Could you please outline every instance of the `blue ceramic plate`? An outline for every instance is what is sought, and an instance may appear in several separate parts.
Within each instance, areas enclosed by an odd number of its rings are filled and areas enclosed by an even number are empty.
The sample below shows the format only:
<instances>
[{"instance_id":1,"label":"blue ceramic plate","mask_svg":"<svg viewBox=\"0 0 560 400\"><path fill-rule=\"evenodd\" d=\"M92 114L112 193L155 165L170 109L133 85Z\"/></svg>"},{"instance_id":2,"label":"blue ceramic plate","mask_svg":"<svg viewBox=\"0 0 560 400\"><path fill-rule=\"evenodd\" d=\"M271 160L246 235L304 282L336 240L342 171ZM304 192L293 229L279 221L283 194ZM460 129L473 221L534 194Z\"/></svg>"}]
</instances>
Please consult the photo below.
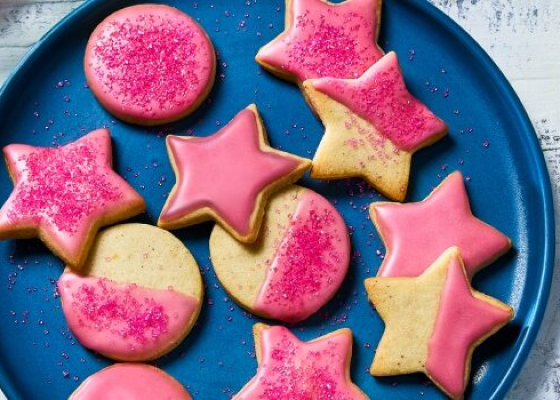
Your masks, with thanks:
<instances>
[{"instance_id":1,"label":"blue ceramic plate","mask_svg":"<svg viewBox=\"0 0 560 400\"><path fill-rule=\"evenodd\" d=\"M471 399L501 398L506 394L527 357L543 315L553 267L553 214L551 191L543 157L524 109L497 67L465 32L425 1L385 0L380 43L385 50L395 50L400 56L409 89L450 125L450 135L414 157L408 201L422 200L450 171L459 170L465 174L474 213L511 237L515 248L476 276L474 287L512 305L517 313L512 323L475 351L471 383L467 395ZM209 102L191 117L163 128L145 129L116 121L100 107L86 86L81 64L86 42L95 25L114 10L134 2L92 0L70 15L35 46L0 92L0 146L15 142L46 146L67 143L98 127L109 126L113 135L115 168L146 198L148 213L136 220L154 223L174 180L165 149L164 137L168 133L210 135L252 101L260 108L273 146L311 158L321 137L322 128L295 87L263 71L253 60L256 50L283 30L283 0L225 0L203 1L171 0L166 2L196 17L208 32L219 54L218 78ZM63 267L36 239L0 242L0 386L10 399L65 399L86 377L111 363L77 344L67 328L54 287ZM378 270L384 249L367 215L367 204L382 198L359 180L320 182L306 178L302 182L335 202L352 231L353 259L349 274L337 296L314 317L293 328L302 339L309 339L341 327L351 327L356 338L351 372L356 383L374 399L438 399L444 396L421 375L376 379L366 372L383 329L381 320L368 304L362 282ZM198 399L227 399L253 376L256 366L251 328L258 319L246 314L230 300L216 280L208 258L208 240L211 223L175 232L197 256L208 290L199 322L186 341L156 364L175 376ZM0 173L0 200L6 200L13 186L4 167Z\"/></svg>"}]
</instances>

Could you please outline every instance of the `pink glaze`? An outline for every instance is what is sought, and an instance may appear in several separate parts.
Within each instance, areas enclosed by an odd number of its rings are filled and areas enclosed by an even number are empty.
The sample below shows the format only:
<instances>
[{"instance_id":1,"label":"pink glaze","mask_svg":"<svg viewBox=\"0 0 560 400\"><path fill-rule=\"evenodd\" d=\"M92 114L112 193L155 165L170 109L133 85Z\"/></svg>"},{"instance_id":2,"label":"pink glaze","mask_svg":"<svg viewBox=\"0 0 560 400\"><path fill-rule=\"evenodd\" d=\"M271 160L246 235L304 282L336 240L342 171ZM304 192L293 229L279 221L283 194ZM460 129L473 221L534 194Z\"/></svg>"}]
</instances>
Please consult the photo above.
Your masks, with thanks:
<instances>
[{"instance_id":1,"label":"pink glaze","mask_svg":"<svg viewBox=\"0 0 560 400\"><path fill-rule=\"evenodd\" d=\"M450 264L445 285L442 296L434 330L429 342L426 369L431 378L440 385L455 398L460 398L465 389L465 378L466 366L469 356L469 350L475 343L506 323L511 317L510 312L495 306L486 301L474 298L471 292L467 278L457 258L453 258Z\"/></svg>"},{"instance_id":2,"label":"pink glaze","mask_svg":"<svg viewBox=\"0 0 560 400\"><path fill-rule=\"evenodd\" d=\"M267 187L299 167L299 160L265 151L261 147L256 115L248 108L238 113L232 121L212 136L201 138L183 138L175 136L168 136L167 143L177 169L178 182L160 216L160 221L167 222L175 220L195 211L207 207L213 210L229 225L241 235L248 235L251 229L250 218L255 209L257 196Z\"/></svg>"},{"instance_id":3,"label":"pink glaze","mask_svg":"<svg viewBox=\"0 0 560 400\"><path fill-rule=\"evenodd\" d=\"M350 242L344 221L338 212L325 198L310 190L305 190L268 270L265 281L254 306L254 310L273 318L288 322L297 322L305 319L322 307L335 293L342 283L348 269L350 253Z\"/></svg>"},{"instance_id":4,"label":"pink glaze","mask_svg":"<svg viewBox=\"0 0 560 400\"><path fill-rule=\"evenodd\" d=\"M174 342L180 339L198 307L198 299L172 290L159 290L140 287L134 284L119 284L107 279L92 277L84 277L71 272L64 272L57 283L62 300L64 314L71 330L85 347L106 355L127 360L142 360L154 356Z\"/></svg>"},{"instance_id":5,"label":"pink glaze","mask_svg":"<svg viewBox=\"0 0 560 400\"><path fill-rule=\"evenodd\" d=\"M330 78L325 78L312 81L314 88L349 108L353 112L371 123L381 135L388 139L398 148L405 151L412 151L434 140L445 132L447 128L445 123L433 114L428 108L409 93L406 87L396 54L392 52L386 55L378 62L367 70L360 78L353 80L346 80Z\"/></svg>"},{"instance_id":6,"label":"pink glaze","mask_svg":"<svg viewBox=\"0 0 560 400\"><path fill-rule=\"evenodd\" d=\"M262 358L255 377L233 398L237 400L276 400L280 399L301 400L332 400L368 399L350 381L347 376L352 345L352 337L349 330L333 334L326 338L320 338L308 343L301 342L284 327L277 326L265 328L261 331L260 342Z\"/></svg>"},{"instance_id":7,"label":"pink glaze","mask_svg":"<svg viewBox=\"0 0 560 400\"><path fill-rule=\"evenodd\" d=\"M151 366L143 364L122 363L113 365L98 372L86 379L70 398L72 400L152 400L156 399L169 400L191 400L191 396L179 382L163 371Z\"/></svg>"},{"instance_id":8,"label":"pink glaze","mask_svg":"<svg viewBox=\"0 0 560 400\"><path fill-rule=\"evenodd\" d=\"M387 253L377 276L382 277L415 277L421 275L448 247L455 246L460 248L469 278L480 269L509 249L510 241L505 235L473 216L471 212L468 198L461 173L454 171L433 192L428 198L421 202L404 204L386 203L372 205L372 213L375 213L378 228L387 248Z\"/></svg>"},{"instance_id":9,"label":"pink glaze","mask_svg":"<svg viewBox=\"0 0 560 400\"><path fill-rule=\"evenodd\" d=\"M349 0L339 4L330 4L322 0L292 0L290 10L292 23L278 38L261 49L257 55L258 60L296 78L299 82L312 78L326 77L347 78L356 78L363 74L369 67L382 57L383 53L376 43L377 37L377 12L381 4L381 0Z\"/></svg>"},{"instance_id":10,"label":"pink glaze","mask_svg":"<svg viewBox=\"0 0 560 400\"><path fill-rule=\"evenodd\" d=\"M99 25L91 36L87 46L85 60L85 72L88 83L96 96L109 111L128 120L141 120L164 121L180 117L193 107L199 104L213 82L215 70L215 58L213 46L203 29L191 18L177 9L161 5L148 4L125 8L112 14Z\"/></svg>"},{"instance_id":11,"label":"pink glaze","mask_svg":"<svg viewBox=\"0 0 560 400\"><path fill-rule=\"evenodd\" d=\"M15 144L4 147L4 153L8 167L15 182L15 187L7 201L0 210L0 232L15 233L22 230L38 229L68 255L75 256L80 253L96 221L103 216L121 213L130 205L138 206L144 201L125 181L111 169L111 138L108 129L98 129L74 142L58 148L44 148Z\"/></svg>"}]
</instances>

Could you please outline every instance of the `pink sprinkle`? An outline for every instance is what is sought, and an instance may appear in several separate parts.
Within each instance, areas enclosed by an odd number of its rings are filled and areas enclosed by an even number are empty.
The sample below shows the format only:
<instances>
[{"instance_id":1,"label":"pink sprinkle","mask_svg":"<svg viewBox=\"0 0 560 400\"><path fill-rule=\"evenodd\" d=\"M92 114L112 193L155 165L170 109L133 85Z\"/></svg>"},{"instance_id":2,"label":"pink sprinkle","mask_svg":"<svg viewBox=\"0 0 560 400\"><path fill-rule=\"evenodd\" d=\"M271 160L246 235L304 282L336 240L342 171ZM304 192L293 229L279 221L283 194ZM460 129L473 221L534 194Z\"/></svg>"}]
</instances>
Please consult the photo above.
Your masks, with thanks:
<instances>
[{"instance_id":1,"label":"pink sprinkle","mask_svg":"<svg viewBox=\"0 0 560 400\"><path fill-rule=\"evenodd\" d=\"M72 295L74 301L72 306L79 308L80 314L84 317L83 324L93 326L100 330L106 330L123 337L133 337L138 344L144 344L150 341L156 341L159 336L167 332L169 318L165 312L162 305L158 303L152 298L142 298L136 294L137 285L129 285L124 291L106 279L98 279L95 285L82 284L77 292ZM115 326L125 326L117 330Z\"/></svg>"},{"instance_id":2,"label":"pink sprinkle","mask_svg":"<svg viewBox=\"0 0 560 400\"><path fill-rule=\"evenodd\" d=\"M292 37L284 39L286 48L280 59L272 61L276 63L280 63L279 67L295 75L300 80L323 77L350 78L357 78L371 65L381 58L382 52L374 43L376 24L375 18L367 17L345 7L333 7L329 5L324 7L320 6L304 10L301 14L297 16L293 28L297 33Z\"/></svg>"},{"instance_id":3,"label":"pink sprinkle","mask_svg":"<svg viewBox=\"0 0 560 400\"><path fill-rule=\"evenodd\" d=\"M91 138L56 149L43 148L20 157L17 162L22 164L23 178L18 184L18 189L11 208L7 212L8 219L12 222L30 218L35 223L46 222L55 226L58 230L72 234L75 233L82 220L98 210L100 205L121 199L123 195L119 187L111 184L104 170L97 160L101 146L95 138Z\"/></svg>"},{"instance_id":4,"label":"pink sprinkle","mask_svg":"<svg viewBox=\"0 0 560 400\"><path fill-rule=\"evenodd\" d=\"M306 350L296 343L285 336L271 349L271 367L268 376L261 375L259 382L262 390L257 399L264 400L289 399L294 400L349 400L346 389L338 387L337 371L339 360L336 352L337 344L333 343L320 350ZM333 364L324 361L331 360Z\"/></svg>"},{"instance_id":5,"label":"pink sprinkle","mask_svg":"<svg viewBox=\"0 0 560 400\"><path fill-rule=\"evenodd\" d=\"M324 285L329 284L329 277L336 272L341 255L337 254L331 226L335 223L334 217L330 211L326 209L318 211L312 209L306 219L298 218L291 220L288 239L283 242L276 255L277 264L282 266L281 273L272 280L266 295L265 304L275 304L281 307L300 307L300 303L304 302L306 298L318 294Z\"/></svg>"},{"instance_id":6,"label":"pink sprinkle","mask_svg":"<svg viewBox=\"0 0 560 400\"><path fill-rule=\"evenodd\" d=\"M123 107L128 106L138 107L148 113L158 111L168 111L174 109L181 109L193 103L204 91L211 72L212 50L208 48L206 36L186 18L182 19L175 16L164 17L158 14L145 13L130 18L113 20L107 23L97 35L90 63L96 78L103 85L103 90L118 98Z\"/></svg>"},{"instance_id":7,"label":"pink sprinkle","mask_svg":"<svg viewBox=\"0 0 560 400\"><path fill-rule=\"evenodd\" d=\"M310 31L303 40L295 41L288 53L289 63L309 71L304 78L317 77L357 77L364 71L364 63L358 42L352 31L357 25L341 27L329 23L323 15L318 23L305 15L298 17L296 27L306 29Z\"/></svg>"},{"instance_id":8,"label":"pink sprinkle","mask_svg":"<svg viewBox=\"0 0 560 400\"><path fill-rule=\"evenodd\" d=\"M423 104L411 95L407 89L396 56L392 53L387 55L357 81L351 83L345 80L329 79L323 79L315 83L315 88L345 105L353 112L372 123L376 130L384 137L389 139L397 148L407 151L415 149L421 144L444 131L447 126L438 118ZM383 144L379 142L377 147Z\"/></svg>"}]
</instances>

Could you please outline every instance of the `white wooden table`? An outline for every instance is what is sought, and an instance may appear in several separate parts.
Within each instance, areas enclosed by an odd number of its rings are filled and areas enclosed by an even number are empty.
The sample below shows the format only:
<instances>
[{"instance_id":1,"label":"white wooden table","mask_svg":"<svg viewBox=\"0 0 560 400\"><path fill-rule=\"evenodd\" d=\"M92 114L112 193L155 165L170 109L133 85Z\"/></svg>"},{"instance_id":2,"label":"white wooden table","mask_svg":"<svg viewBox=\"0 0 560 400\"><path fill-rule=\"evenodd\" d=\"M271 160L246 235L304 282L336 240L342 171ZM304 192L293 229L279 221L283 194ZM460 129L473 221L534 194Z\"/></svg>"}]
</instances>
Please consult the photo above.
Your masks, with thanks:
<instances>
[{"instance_id":1,"label":"white wooden table","mask_svg":"<svg viewBox=\"0 0 560 400\"><path fill-rule=\"evenodd\" d=\"M474 37L487 51L506 75L522 100L537 130L552 177L555 200L560 192L560 149L556 149L554 137L560 138L560 0L428 0L456 21ZM81 4L83 0L0 0L0 85L18 61L41 35L64 16ZM555 273L551 295L544 322L530 357L508 398L521 399L556 400L560 398L560 273ZM556 206L556 217L560 222L560 207ZM557 244L557 254L560 254L560 248ZM555 265L560 264L558 256ZM401 0L406 1L425 1L421 0Z\"/></svg>"}]
</instances>

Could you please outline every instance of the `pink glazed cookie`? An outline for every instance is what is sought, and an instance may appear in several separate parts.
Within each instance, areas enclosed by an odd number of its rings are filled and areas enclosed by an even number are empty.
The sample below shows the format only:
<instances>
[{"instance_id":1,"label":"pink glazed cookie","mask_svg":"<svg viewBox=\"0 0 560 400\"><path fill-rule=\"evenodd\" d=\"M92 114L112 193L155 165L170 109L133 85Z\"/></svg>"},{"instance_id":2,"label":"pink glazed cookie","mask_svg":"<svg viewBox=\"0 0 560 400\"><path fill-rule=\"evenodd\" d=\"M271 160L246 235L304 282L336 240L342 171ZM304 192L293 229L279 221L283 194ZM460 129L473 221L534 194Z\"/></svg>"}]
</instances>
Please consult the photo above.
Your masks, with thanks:
<instances>
[{"instance_id":1,"label":"pink glazed cookie","mask_svg":"<svg viewBox=\"0 0 560 400\"><path fill-rule=\"evenodd\" d=\"M174 378L158 368L144 364L120 363L108 367L88 377L70 396L68 400L151 400L158 399L181 400L191 400L192 398L183 386Z\"/></svg>"},{"instance_id":2,"label":"pink glazed cookie","mask_svg":"<svg viewBox=\"0 0 560 400\"><path fill-rule=\"evenodd\" d=\"M349 236L342 217L326 199L311 190L293 184L273 196L268 204L261 232L253 244L240 244L221 227L215 226L210 238L210 254L217 277L234 300L244 308L258 315L291 323L304 320L317 311L332 298L340 286L348 270L350 247Z\"/></svg>"},{"instance_id":3,"label":"pink glazed cookie","mask_svg":"<svg viewBox=\"0 0 560 400\"><path fill-rule=\"evenodd\" d=\"M92 91L102 105L112 114L125 121L142 125L157 125L177 120L193 112L208 95L214 83L216 63L214 48L205 31L190 17L177 9L168 6L152 4L143 4L122 9L112 14L99 24L90 37L85 54L84 65L87 82Z\"/></svg>"},{"instance_id":4,"label":"pink glazed cookie","mask_svg":"<svg viewBox=\"0 0 560 400\"><path fill-rule=\"evenodd\" d=\"M385 330L376 350L370 373L375 376L389 376L416 373L424 373L452 399L463 399L470 376L472 354L476 347L504 326L513 318L514 312L511 307L493 298L472 289L458 248L453 247L446 250L419 277L409 278L402 277L396 278L379 277L366 279L365 284L368 296L385 324Z\"/></svg>"},{"instance_id":5,"label":"pink glazed cookie","mask_svg":"<svg viewBox=\"0 0 560 400\"><path fill-rule=\"evenodd\" d=\"M352 333L350 329L343 328L308 342L302 342L290 332L287 328L279 326L269 326L260 323L255 325L253 330L258 366L256 375L234 396L232 400L307 400L311 399L340 400L366 400L369 398L351 381L350 369L352 350Z\"/></svg>"},{"instance_id":6,"label":"pink glazed cookie","mask_svg":"<svg viewBox=\"0 0 560 400\"><path fill-rule=\"evenodd\" d=\"M169 135L166 139L169 157L177 180L160 214L158 225L165 229L177 229L213 219L238 240L247 243L253 242L258 235L266 203L270 195L283 187L298 180L312 164L309 160L273 148L269 145L264 125L255 105L250 105L239 113L225 126L213 135L206 137L184 137Z\"/></svg>"},{"instance_id":7,"label":"pink glazed cookie","mask_svg":"<svg viewBox=\"0 0 560 400\"><path fill-rule=\"evenodd\" d=\"M454 245L460 248L467 275L471 278L477 272L511 249L511 240L495 228L475 217L472 213L468 196L462 174L457 171L452 173L439 184L428 197L419 202L400 204L389 202L375 202L370 205L370 216L386 248L386 253L377 275L381 277L415 277L423 273L436 258L446 249Z\"/></svg>"},{"instance_id":8,"label":"pink glazed cookie","mask_svg":"<svg viewBox=\"0 0 560 400\"><path fill-rule=\"evenodd\" d=\"M332 3L325 0L286 0L285 30L273 40L258 51L256 61L268 70L282 78L301 84L306 79L325 77L346 78L358 78L373 64L382 57L383 52L377 45L382 0L349 0L339 3Z\"/></svg>"},{"instance_id":9,"label":"pink glazed cookie","mask_svg":"<svg viewBox=\"0 0 560 400\"><path fill-rule=\"evenodd\" d=\"M203 292L202 280L196 261L180 241L168 232L149 225L139 224L125 224L110 228L100 233L81 275L66 269L58 281L58 290L61 296L63 309L69 327L81 344L88 348L113 359L127 361L143 361L157 358L173 349L187 336L197 319L201 308Z\"/></svg>"},{"instance_id":10,"label":"pink glazed cookie","mask_svg":"<svg viewBox=\"0 0 560 400\"><path fill-rule=\"evenodd\" d=\"M52 252L74 269L80 269L87 256L99 228L131 217L144 211L145 205L143 198L122 178L112 168L111 137L108 129L98 129L71 143L56 148L36 147L19 144L12 144L4 147L4 154L9 173L15 185L14 190L0 210L0 239L39 237Z\"/></svg>"},{"instance_id":11,"label":"pink glazed cookie","mask_svg":"<svg viewBox=\"0 0 560 400\"><path fill-rule=\"evenodd\" d=\"M306 80L303 84L304 92L308 101L323 123L326 129L313 160L311 176L320 179L336 179L354 177L362 177L377 190L391 200L403 201L406 195L408 185L412 155L418 150L435 142L447 133L447 125L433 113L421 102L410 94L406 86L396 54L391 51L357 79L347 79L325 78Z\"/></svg>"}]
</instances>

